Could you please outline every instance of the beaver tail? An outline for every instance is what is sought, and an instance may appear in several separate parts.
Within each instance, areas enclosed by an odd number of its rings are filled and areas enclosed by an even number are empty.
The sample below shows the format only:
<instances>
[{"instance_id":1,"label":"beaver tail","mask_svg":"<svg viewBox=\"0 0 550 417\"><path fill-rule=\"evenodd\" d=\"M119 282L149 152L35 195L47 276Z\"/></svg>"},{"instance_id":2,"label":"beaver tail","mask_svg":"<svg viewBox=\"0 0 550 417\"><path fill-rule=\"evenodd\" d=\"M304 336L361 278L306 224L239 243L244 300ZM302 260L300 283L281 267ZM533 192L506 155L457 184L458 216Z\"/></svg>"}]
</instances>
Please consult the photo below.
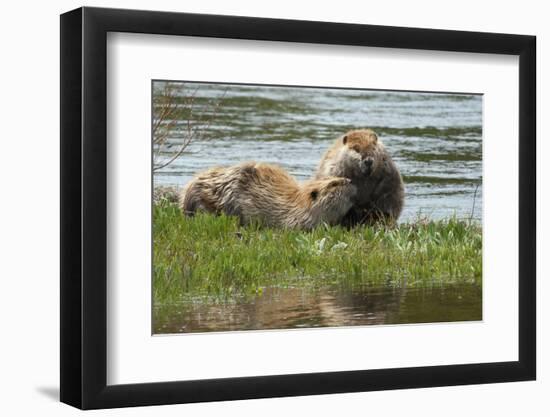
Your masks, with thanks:
<instances>
[{"instance_id":1,"label":"beaver tail","mask_svg":"<svg viewBox=\"0 0 550 417\"><path fill-rule=\"evenodd\" d=\"M195 192L194 188L196 184L196 180L191 180L182 190L179 197L179 206L183 214L189 216L193 216L198 210L200 205L200 193Z\"/></svg>"}]
</instances>

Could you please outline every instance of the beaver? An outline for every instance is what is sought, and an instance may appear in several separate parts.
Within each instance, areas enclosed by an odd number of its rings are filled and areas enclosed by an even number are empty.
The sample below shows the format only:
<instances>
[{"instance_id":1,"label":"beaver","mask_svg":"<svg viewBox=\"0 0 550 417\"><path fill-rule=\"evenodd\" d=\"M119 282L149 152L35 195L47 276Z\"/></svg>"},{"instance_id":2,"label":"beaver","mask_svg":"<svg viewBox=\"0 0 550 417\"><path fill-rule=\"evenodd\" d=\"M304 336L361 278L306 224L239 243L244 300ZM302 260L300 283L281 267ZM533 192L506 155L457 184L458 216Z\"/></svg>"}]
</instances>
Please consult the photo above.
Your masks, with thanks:
<instances>
[{"instance_id":1,"label":"beaver","mask_svg":"<svg viewBox=\"0 0 550 417\"><path fill-rule=\"evenodd\" d=\"M192 216L195 212L200 211L237 216L242 224L259 223L265 226L302 229L311 229L324 222L330 225L339 224L352 205L357 190L348 178L329 177L318 180L310 180L300 184L281 167L264 163L246 162L233 166L212 168L197 175L181 192L179 202L180 207L184 214Z\"/></svg>"},{"instance_id":2,"label":"beaver","mask_svg":"<svg viewBox=\"0 0 550 417\"><path fill-rule=\"evenodd\" d=\"M350 178L357 188L357 193L353 207L342 221L343 225L352 226L359 223L372 223L378 221L393 222L398 219L402 211L404 203L404 184L399 170L375 132L369 128L350 131L339 137L333 145L324 155L313 179L319 179L334 176Z\"/></svg>"}]
</instances>

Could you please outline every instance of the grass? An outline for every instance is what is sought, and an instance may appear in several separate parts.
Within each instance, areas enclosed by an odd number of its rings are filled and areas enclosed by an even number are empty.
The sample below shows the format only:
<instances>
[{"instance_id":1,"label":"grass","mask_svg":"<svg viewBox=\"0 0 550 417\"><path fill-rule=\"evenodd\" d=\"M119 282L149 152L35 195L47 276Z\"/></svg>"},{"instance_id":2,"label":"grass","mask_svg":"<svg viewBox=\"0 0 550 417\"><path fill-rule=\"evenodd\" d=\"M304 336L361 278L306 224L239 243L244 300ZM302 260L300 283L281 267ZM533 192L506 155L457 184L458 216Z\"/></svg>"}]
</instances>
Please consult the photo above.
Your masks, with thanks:
<instances>
[{"instance_id":1,"label":"grass","mask_svg":"<svg viewBox=\"0 0 550 417\"><path fill-rule=\"evenodd\" d=\"M236 218L203 214L191 218L184 217L176 206L168 203L161 203L154 207L153 293L155 305L175 303L184 299L203 297L226 301L239 297L251 296L262 292L268 286L287 286L314 287L319 286L428 287L457 284L482 284L482 234L480 225L453 218L442 221L421 220L392 227L373 227L363 226L348 230L344 228L322 226L310 232L261 228L257 226L239 226Z\"/></svg>"}]
</instances>

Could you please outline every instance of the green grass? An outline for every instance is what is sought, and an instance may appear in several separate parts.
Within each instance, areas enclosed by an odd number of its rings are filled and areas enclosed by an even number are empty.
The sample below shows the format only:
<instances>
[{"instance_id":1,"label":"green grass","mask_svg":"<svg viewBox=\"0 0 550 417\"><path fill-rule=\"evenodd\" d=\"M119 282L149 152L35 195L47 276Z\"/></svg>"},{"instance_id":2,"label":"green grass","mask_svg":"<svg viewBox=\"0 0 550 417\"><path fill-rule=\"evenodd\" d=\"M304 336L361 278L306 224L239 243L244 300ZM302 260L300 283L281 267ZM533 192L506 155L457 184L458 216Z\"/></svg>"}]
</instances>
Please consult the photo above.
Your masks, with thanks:
<instances>
[{"instance_id":1,"label":"green grass","mask_svg":"<svg viewBox=\"0 0 550 417\"><path fill-rule=\"evenodd\" d=\"M452 218L444 221L431 221L421 220L392 227L379 226L375 227L363 226L348 230L344 228L322 226L310 232L262 228L255 226L240 227L235 218L202 214L192 218L184 217L176 206L165 203L154 206L153 218L154 252L153 258L154 274L153 290L155 306L197 297L205 297L224 301L258 294L267 286L287 286L314 287L319 286L428 287L457 284L482 284L482 237L480 225Z\"/></svg>"}]
</instances>

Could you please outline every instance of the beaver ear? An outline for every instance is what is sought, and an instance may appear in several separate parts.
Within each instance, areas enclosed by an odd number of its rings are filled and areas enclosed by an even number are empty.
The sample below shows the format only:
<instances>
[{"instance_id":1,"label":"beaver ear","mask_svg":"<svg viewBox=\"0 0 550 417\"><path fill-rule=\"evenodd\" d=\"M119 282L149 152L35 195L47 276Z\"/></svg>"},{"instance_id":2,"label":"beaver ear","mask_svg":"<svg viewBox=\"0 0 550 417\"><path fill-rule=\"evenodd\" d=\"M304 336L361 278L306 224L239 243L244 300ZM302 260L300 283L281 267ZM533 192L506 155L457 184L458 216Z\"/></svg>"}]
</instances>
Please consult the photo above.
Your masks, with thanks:
<instances>
[{"instance_id":1,"label":"beaver ear","mask_svg":"<svg viewBox=\"0 0 550 417\"><path fill-rule=\"evenodd\" d=\"M342 140L343 144L345 145L347 143L348 137L349 136L345 135Z\"/></svg>"},{"instance_id":2,"label":"beaver ear","mask_svg":"<svg viewBox=\"0 0 550 417\"><path fill-rule=\"evenodd\" d=\"M313 190L312 192L311 190L310 196L313 202L314 201L317 199L318 195L318 190Z\"/></svg>"}]
</instances>

